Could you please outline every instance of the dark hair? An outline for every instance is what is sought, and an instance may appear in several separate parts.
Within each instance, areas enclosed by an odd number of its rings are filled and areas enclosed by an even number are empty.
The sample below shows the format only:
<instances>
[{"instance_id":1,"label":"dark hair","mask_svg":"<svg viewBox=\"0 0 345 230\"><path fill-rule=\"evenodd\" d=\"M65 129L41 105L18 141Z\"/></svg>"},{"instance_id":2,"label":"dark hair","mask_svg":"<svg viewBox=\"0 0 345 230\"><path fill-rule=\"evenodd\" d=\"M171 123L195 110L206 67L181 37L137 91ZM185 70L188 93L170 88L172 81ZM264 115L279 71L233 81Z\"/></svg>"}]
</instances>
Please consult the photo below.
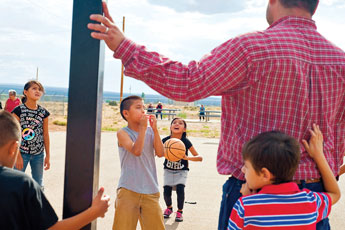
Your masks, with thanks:
<instances>
[{"instance_id":1,"label":"dark hair","mask_svg":"<svg viewBox=\"0 0 345 230\"><path fill-rule=\"evenodd\" d=\"M273 183L276 184L293 181L292 180L299 163L300 157L300 146L298 142L295 138L289 136L279 131L272 131L259 134L249 141L243 146L242 152L242 156L244 160L249 160L253 166L254 170L258 173L260 172L262 168L266 168L274 175L274 179Z\"/></svg>"},{"instance_id":2,"label":"dark hair","mask_svg":"<svg viewBox=\"0 0 345 230\"><path fill-rule=\"evenodd\" d=\"M24 90L26 91L34 85L36 84L39 88L39 90L43 92L43 93L45 92L44 89L43 85L38 81L34 80L31 80L27 82L24 86ZM27 100L27 98L23 91L22 103L25 103Z\"/></svg>"},{"instance_id":3,"label":"dark hair","mask_svg":"<svg viewBox=\"0 0 345 230\"><path fill-rule=\"evenodd\" d=\"M128 120L124 117L123 112L125 110L129 110L131 105L133 104L133 101L140 100L144 100L141 97L133 95L134 96L129 96L123 99L120 104L120 113L123 119L127 121Z\"/></svg>"},{"instance_id":4,"label":"dark hair","mask_svg":"<svg viewBox=\"0 0 345 230\"><path fill-rule=\"evenodd\" d=\"M184 124L184 128L187 128L187 124L186 124L185 120L184 120L181 118L175 117L177 118L174 118L171 122L170 128L171 127L174 121L178 119L178 120L182 120ZM182 138L184 138L188 135L186 134L188 133L184 132L183 131Z\"/></svg>"},{"instance_id":5,"label":"dark hair","mask_svg":"<svg viewBox=\"0 0 345 230\"><path fill-rule=\"evenodd\" d=\"M4 111L0 111L0 130L1 128L0 137L0 147L2 147L10 141L20 141L21 137L21 128L19 122L15 119L13 115L12 116L9 112L2 110Z\"/></svg>"},{"instance_id":6,"label":"dark hair","mask_svg":"<svg viewBox=\"0 0 345 230\"><path fill-rule=\"evenodd\" d=\"M317 6L319 2L319 0L280 0L281 4L285 7L288 8L292 8L296 7L305 9L306 10L312 15L315 13Z\"/></svg>"}]
</instances>

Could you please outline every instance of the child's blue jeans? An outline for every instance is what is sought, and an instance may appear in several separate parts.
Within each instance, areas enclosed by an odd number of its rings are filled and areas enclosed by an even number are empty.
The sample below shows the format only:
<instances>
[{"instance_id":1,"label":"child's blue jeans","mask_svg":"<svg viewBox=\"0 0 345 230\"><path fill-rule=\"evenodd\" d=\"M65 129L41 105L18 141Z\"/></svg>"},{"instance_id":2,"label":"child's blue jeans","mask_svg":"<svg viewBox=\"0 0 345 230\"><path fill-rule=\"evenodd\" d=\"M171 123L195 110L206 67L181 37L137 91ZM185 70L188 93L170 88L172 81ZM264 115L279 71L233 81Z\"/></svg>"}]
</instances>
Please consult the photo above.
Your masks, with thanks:
<instances>
[{"instance_id":1,"label":"child's blue jeans","mask_svg":"<svg viewBox=\"0 0 345 230\"><path fill-rule=\"evenodd\" d=\"M25 154L21 154L21 155L23 159L23 168L21 169L24 173L27 167L28 163L30 163L31 171L32 178L42 187L43 187L43 171L45 154L43 151L42 153L35 155Z\"/></svg>"},{"instance_id":2,"label":"child's blue jeans","mask_svg":"<svg viewBox=\"0 0 345 230\"><path fill-rule=\"evenodd\" d=\"M219 217L218 230L226 230L231 212L233 207L237 200L241 195L240 190L244 181L237 179L233 177L229 177L223 186L223 192L220 210ZM306 188L312 191L319 192L325 192L322 182L314 183L306 183L302 180L299 186L300 189ZM327 218L317 223L316 230L330 230L329 219Z\"/></svg>"}]
</instances>

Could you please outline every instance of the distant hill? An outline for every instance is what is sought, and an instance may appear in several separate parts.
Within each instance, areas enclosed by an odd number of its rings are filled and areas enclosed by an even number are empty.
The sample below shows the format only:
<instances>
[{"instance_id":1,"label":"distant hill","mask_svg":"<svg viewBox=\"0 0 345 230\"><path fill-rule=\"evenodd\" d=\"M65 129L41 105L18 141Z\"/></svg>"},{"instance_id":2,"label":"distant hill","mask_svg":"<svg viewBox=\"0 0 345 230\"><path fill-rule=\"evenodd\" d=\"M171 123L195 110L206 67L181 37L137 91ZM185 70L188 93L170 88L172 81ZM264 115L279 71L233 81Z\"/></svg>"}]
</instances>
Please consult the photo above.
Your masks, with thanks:
<instances>
[{"instance_id":1,"label":"distant hill","mask_svg":"<svg viewBox=\"0 0 345 230\"><path fill-rule=\"evenodd\" d=\"M45 88L46 94L45 92L45 97L49 97L49 100L56 101L54 100L61 101L62 99L67 102L68 92L68 88L52 87L46 86ZM1 100L3 100L4 95L7 95L9 89L13 89L17 91L17 94L21 95L23 91L23 85L17 84L0 84L0 95L2 95ZM166 104L173 104L172 100L161 95L149 94L145 94L145 103L156 103L159 101ZM197 105L201 104L211 106L209 105L219 106L221 105L221 101L220 97L210 97L203 99L196 102L193 104ZM103 94L103 101L120 101L120 93L116 92L104 91ZM124 93L123 98L133 94ZM134 94L134 95L143 96L140 94Z\"/></svg>"}]
</instances>

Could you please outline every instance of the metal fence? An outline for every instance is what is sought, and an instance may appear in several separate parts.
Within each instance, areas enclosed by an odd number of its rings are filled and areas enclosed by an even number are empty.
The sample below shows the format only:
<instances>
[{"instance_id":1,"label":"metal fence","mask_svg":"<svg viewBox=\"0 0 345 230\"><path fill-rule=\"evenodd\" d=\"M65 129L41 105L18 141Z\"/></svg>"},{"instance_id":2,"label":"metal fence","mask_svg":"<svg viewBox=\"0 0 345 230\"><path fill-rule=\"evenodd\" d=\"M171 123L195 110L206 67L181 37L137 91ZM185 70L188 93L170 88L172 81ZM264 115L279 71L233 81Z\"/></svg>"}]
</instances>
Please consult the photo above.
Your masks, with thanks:
<instances>
[{"instance_id":1,"label":"metal fence","mask_svg":"<svg viewBox=\"0 0 345 230\"><path fill-rule=\"evenodd\" d=\"M51 114L58 115L67 116L68 96L64 95L43 95L38 103L39 104L47 109ZM164 104L168 104L173 105L171 104L182 106L197 106L201 104L207 105L207 104L220 106L220 99L216 98L209 98L189 103L176 102L170 99L165 98L164 100L153 97L146 96L144 99L145 104L151 103L155 104L160 101ZM119 104L119 98L115 97L103 96L103 102L108 103L111 101L115 101ZM5 103L8 98L8 94L2 93L0 95L0 100L4 109ZM20 93L18 96L20 99L22 96Z\"/></svg>"},{"instance_id":2,"label":"metal fence","mask_svg":"<svg viewBox=\"0 0 345 230\"><path fill-rule=\"evenodd\" d=\"M51 114L64 116L67 115L67 107L68 97L63 95L43 95L38 103L40 105L48 110ZM8 98L8 94L0 94L0 100L4 109L5 105L5 104ZM22 95L17 95L17 97L22 98Z\"/></svg>"}]
</instances>

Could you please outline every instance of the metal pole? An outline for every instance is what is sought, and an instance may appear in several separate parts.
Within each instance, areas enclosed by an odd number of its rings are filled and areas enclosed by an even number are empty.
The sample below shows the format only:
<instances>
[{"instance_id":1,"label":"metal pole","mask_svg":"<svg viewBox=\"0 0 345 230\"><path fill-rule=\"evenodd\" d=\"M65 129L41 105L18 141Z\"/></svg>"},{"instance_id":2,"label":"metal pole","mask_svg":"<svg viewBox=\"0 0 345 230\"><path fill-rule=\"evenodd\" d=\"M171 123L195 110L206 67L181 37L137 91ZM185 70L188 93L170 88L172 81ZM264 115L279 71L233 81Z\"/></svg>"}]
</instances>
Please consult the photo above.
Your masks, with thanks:
<instances>
[{"instance_id":1,"label":"metal pole","mask_svg":"<svg viewBox=\"0 0 345 230\"><path fill-rule=\"evenodd\" d=\"M120 102L122 101L123 97L123 89L124 73L124 67L125 66L121 65L121 81L120 96ZM125 16L123 16L123 32L125 32Z\"/></svg>"},{"instance_id":2,"label":"metal pole","mask_svg":"<svg viewBox=\"0 0 345 230\"><path fill-rule=\"evenodd\" d=\"M93 196L97 193L98 189L99 175L99 162L102 110L103 75L104 69L104 42L91 38L89 29L87 29L87 25L90 21L89 16L92 14L102 14L102 0L74 0L73 7L72 35L71 44L70 72L68 102L68 110L66 148L65 171L64 189L63 210L63 218L68 218L77 214L85 210L91 206ZM94 221L81 229L85 230L96 230L96 221Z\"/></svg>"}]
</instances>

